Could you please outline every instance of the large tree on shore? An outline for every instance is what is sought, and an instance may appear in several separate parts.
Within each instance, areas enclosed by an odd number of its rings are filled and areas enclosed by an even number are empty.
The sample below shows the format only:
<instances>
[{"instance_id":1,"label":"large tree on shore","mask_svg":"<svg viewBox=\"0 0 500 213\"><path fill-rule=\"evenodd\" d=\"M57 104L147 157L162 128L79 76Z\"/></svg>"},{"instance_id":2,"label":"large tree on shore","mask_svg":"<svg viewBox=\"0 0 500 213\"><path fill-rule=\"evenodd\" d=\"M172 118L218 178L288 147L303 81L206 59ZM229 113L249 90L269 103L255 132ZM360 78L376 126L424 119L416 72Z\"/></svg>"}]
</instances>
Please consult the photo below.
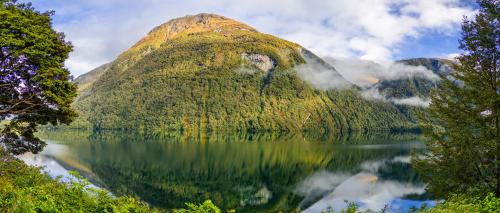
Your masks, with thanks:
<instances>
[{"instance_id":1,"label":"large tree on shore","mask_svg":"<svg viewBox=\"0 0 500 213\"><path fill-rule=\"evenodd\" d=\"M29 151L36 153L46 145L41 140L34 136L38 125L68 123L77 115L69 106L76 95L76 86L70 82L70 72L64 67L64 63L72 49L72 45L64 40L64 35L52 29L51 18L52 12L41 13L37 11L29 4L20 4L13 0L0 0L0 123L0 144L14 154L18 154Z\"/></svg>"},{"instance_id":2,"label":"large tree on shore","mask_svg":"<svg viewBox=\"0 0 500 213\"><path fill-rule=\"evenodd\" d=\"M464 53L457 57L458 63L454 66L455 72L450 76L443 78L440 87L431 94L432 102L429 108L430 114L425 126L429 151L423 156L414 158L414 165L428 184L428 190L437 196L443 197L453 193L465 193L482 194L490 192L495 192L497 196L500 195L499 180L500 174L498 165L500 137L500 71L500 5L499 0L478 0L479 12L473 19L464 18L462 29L462 37L460 41L460 48Z\"/></svg>"}]
</instances>

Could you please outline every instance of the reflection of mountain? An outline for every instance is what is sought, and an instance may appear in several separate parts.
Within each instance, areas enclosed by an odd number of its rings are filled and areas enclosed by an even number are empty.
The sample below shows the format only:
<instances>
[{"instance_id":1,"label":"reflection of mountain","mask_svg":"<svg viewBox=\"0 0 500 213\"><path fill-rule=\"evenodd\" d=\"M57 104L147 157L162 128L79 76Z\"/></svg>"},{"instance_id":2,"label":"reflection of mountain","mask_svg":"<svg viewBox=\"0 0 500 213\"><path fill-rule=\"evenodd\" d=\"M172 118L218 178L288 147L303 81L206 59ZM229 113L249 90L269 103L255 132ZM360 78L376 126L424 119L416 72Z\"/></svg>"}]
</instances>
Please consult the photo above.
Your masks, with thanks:
<instances>
[{"instance_id":1,"label":"reflection of mountain","mask_svg":"<svg viewBox=\"0 0 500 213\"><path fill-rule=\"evenodd\" d=\"M300 206L305 207L322 198L318 196L304 204L304 198L308 196L297 192L296 187L312 174L318 171L324 171L344 174L349 177L365 170L363 167L366 162L384 162L397 156L408 156L410 147L418 144L412 143L388 145L336 145L324 140L312 140L308 137L270 134L258 135L231 135L194 138L186 138L182 141L182 136L169 136L161 138L151 138L137 135L107 134L86 136L80 135L76 136L66 132L62 134L52 133L41 134L44 138L67 141L77 138L82 139L76 143L65 143L74 159L56 158L64 163L68 161L79 162L98 176L104 186L116 195L135 195L155 206L170 208L183 206L185 202L199 202L210 198L218 205L226 209L235 207L239 212L256 211L274 212L279 210L290 211ZM400 183L419 182L409 167L392 167L388 163L390 170L379 169L378 177ZM391 177L391 174L403 174L404 172L411 175Z\"/></svg>"},{"instance_id":2,"label":"reflection of mountain","mask_svg":"<svg viewBox=\"0 0 500 213\"><path fill-rule=\"evenodd\" d=\"M315 192L322 191L323 197L304 211L306 212L319 212L330 207L339 210L347 206L346 201L358 203L362 209L380 210L387 204L392 203L399 198L403 198L414 195L424 195L425 191L425 187L419 178L416 173L412 172L410 162L410 156L403 155L374 161L366 161L361 164L361 172L356 174L347 176L343 173L335 172L323 172L315 173L303 181L299 186L299 192L307 197L315 196ZM400 212L404 206L388 206L395 212ZM424 201L412 201L413 205L417 206L422 205ZM332 183L319 185L317 182L327 182ZM319 186L322 190L313 190ZM400 203L405 203L404 200L399 199Z\"/></svg>"}]
</instances>

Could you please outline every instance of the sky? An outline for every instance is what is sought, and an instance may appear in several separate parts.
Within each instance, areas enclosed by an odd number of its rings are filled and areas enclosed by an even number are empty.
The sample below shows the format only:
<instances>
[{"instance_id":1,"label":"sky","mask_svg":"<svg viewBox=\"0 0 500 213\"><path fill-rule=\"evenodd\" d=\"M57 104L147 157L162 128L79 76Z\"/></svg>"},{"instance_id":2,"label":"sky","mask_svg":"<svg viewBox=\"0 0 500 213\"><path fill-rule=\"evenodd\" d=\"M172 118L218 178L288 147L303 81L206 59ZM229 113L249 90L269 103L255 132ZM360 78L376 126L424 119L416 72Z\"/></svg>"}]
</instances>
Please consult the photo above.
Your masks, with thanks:
<instances>
[{"instance_id":1,"label":"sky","mask_svg":"<svg viewBox=\"0 0 500 213\"><path fill-rule=\"evenodd\" d=\"M274 35L297 43L323 57L346 58L355 58L380 62L416 57L450 57L459 53L458 42L460 35L460 25L464 16L472 17L476 11L474 2L470 0L237 0L92 0L32 0L33 6L40 11L54 10L53 23L55 29L65 33L67 39L73 43L74 50L65 64L75 77L87 72L100 65L110 62L144 36L154 27L166 22L170 19L205 12L219 14L242 22L254 27L261 32Z\"/></svg>"}]
</instances>

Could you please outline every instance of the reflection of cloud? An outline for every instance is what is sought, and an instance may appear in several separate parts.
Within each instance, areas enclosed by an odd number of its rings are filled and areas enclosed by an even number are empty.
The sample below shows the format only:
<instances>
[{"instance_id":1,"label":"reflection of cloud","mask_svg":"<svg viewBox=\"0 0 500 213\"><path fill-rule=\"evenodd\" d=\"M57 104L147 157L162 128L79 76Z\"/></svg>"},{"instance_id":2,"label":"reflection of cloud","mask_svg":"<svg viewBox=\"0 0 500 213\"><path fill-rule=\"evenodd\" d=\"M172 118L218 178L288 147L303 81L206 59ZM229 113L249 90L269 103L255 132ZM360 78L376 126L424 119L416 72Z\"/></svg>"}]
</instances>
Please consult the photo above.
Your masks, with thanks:
<instances>
[{"instance_id":1,"label":"reflection of cloud","mask_svg":"<svg viewBox=\"0 0 500 213\"><path fill-rule=\"evenodd\" d=\"M409 164L411 161L411 157L409 156L397 156L395 157L394 157L392 161L394 162L407 163Z\"/></svg>"},{"instance_id":2,"label":"reflection of cloud","mask_svg":"<svg viewBox=\"0 0 500 213\"><path fill-rule=\"evenodd\" d=\"M31 153L26 153L17 157L21 160L26 164L30 166L42 167L42 171L46 173L53 178L61 177L61 181L64 182L76 181L76 179L70 174L70 170L67 169L54 159L56 157L63 157L67 155L69 150L66 145L56 144L46 140L47 145L41 153L35 155ZM92 188L100 188L93 184L86 187Z\"/></svg>"},{"instance_id":3,"label":"reflection of cloud","mask_svg":"<svg viewBox=\"0 0 500 213\"><path fill-rule=\"evenodd\" d=\"M61 157L69 154L69 150L67 146L65 145L60 144L56 144L50 141L45 141L47 142L47 146L44 149L41 154L43 155Z\"/></svg>"},{"instance_id":4,"label":"reflection of cloud","mask_svg":"<svg viewBox=\"0 0 500 213\"><path fill-rule=\"evenodd\" d=\"M43 167L43 171L50 175L52 178L61 177L63 182L67 182L72 179L70 173L69 175L69 171L62 166L56 161L42 154L36 155L29 153L25 153L25 154L18 156L18 158L28 165L31 166Z\"/></svg>"},{"instance_id":5,"label":"reflection of cloud","mask_svg":"<svg viewBox=\"0 0 500 213\"><path fill-rule=\"evenodd\" d=\"M367 161L362 163L360 167L361 167L363 171L369 172L372 173L376 173L377 170L385 166L387 161L383 160L385 161Z\"/></svg>"},{"instance_id":6,"label":"reflection of cloud","mask_svg":"<svg viewBox=\"0 0 500 213\"><path fill-rule=\"evenodd\" d=\"M347 174L336 174L325 171L319 171L310 176L300 183L296 189L296 193L304 197L301 206L310 204L333 190L344 181L351 176Z\"/></svg>"},{"instance_id":7,"label":"reflection of cloud","mask_svg":"<svg viewBox=\"0 0 500 213\"><path fill-rule=\"evenodd\" d=\"M374 174L362 172L355 175L343 182L332 192L308 208L303 212L320 212L332 206L336 210L340 210L346 207L345 199L346 200L359 203L362 209L380 210L387 204L391 203L392 200L411 194L423 194L425 191L425 187L406 183L402 183L390 180L391 181L379 181Z\"/></svg>"},{"instance_id":8,"label":"reflection of cloud","mask_svg":"<svg viewBox=\"0 0 500 213\"><path fill-rule=\"evenodd\" d=\"M388 159L373 161L367 161L362 163L360 167L362 171L348 178L346 174L340 174L323 171L315 173L303 181L298 187L296 191L305 197L303 203L310 203L312 199L318 199L317 193L324 196L308 208L303 212L320 212L325 210L329 207L339 210L347 208L346 201L358 203L363 210L379 210L388 204L394 204L394 201L411 194L421 194L425 193L425 186L419 184L403 182L399 182L395 180L384 180L377 176L377 171L391 162L410 163L410 156L404 156L398 156ZM404 200L407 203L413 203L422 204L417 201ZM411 206L402 206L398 204L399 208L407 208ZM396 205L390 208L395 209Z\"/></svg>"}]
</instances>

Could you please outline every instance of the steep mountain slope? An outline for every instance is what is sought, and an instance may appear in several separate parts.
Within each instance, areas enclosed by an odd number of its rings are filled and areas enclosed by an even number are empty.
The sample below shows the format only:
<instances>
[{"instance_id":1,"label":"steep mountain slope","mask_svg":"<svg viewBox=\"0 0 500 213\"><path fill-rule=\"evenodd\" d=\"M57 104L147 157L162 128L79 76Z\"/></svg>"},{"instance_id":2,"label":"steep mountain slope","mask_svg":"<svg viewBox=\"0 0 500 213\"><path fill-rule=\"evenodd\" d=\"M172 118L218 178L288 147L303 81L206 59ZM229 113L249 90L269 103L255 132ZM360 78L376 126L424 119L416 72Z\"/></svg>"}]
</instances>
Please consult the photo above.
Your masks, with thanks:
<instances>
[{"instance_id":1,"label":"steep mountain slope","mask_svg":"<svg viewBox=\"0 0 500 213\"><path fill-rule=\"evenodd\" d=\"M351 89L323 91L313 88L298 77L296 67L301 64L310 64L318 68L335 72L335 69L310 52L296 44L265 34L257 32L254 28L221 16L210 14L200 14L172 20L156 28L136 44L113 61L102 75L89 86L82 89L75 106L81 116L72 127L99 129L122 129L159 132L167 130L179 130L191 132L200 131L237 130L267 130L290 131L309 130L338 133L360 130L409 128L414 126L391 103L373 102L363 99L355 86L347 86ZM340 84L349 85L350 83L338 75ZM79 78L76 82L89 82Z\"/></svg>"},{"instance_id":2,"label":"steep mountain slope","mask_svg":"<svg viewBox=\"0 0 500 213\"><path fill-rule=\"evenodd\" d=\"M78 85L78 91L80 95L80 96L90 90L90 86L97 80L107 71L108 71L111 66L111 64L104 64L87 73L84 74L76 78L74 82Z\"/></svg>"},{"instance_id":3,"label":"steep mountain slope","mask_svg":"<svg viewBox=\"0 0 500 213\"><path fill-rule=\"evenodd\" d=\"M397 107L411 122L417 122L418 114L426 113L425 109L420 106L429 104L430 93L432 89L436 88L439 84L439 78L448 76L452 71L452 61L444 59L428 58L416 58L412 59L403 60L396 62L417 67L422 66L433 73L434 77L419 75L415 75L411 77L393 80L382 80L372 86L376 90L387 99L395 101L396 99ZM417 106L405 104L398 104L398 99L400 103L404 100L411 102Z\"/></svg>"},{"instance_id":4,"label":"steep mountain slope","mask_svg":"<svg viewBox=\"0 0 500 213\"><path fill-rule=\"evenodd\" d=\"M381 92L385 95L390 98L406 98L413 97L428 98L431 90L436 87L439 83L437 79L431 79L421 76L417 75L410 78L393 80L384 80L379 82L375 85L378 89ZM437 76L445 76L449 75L452 69L451 66L453 62L449 60L444 59L426 58L413 58L415 59L410 59L398 61L397 63L402 63L407 65L416 66L422 66L433 72Z\"/></svg>"}]
</instances>

